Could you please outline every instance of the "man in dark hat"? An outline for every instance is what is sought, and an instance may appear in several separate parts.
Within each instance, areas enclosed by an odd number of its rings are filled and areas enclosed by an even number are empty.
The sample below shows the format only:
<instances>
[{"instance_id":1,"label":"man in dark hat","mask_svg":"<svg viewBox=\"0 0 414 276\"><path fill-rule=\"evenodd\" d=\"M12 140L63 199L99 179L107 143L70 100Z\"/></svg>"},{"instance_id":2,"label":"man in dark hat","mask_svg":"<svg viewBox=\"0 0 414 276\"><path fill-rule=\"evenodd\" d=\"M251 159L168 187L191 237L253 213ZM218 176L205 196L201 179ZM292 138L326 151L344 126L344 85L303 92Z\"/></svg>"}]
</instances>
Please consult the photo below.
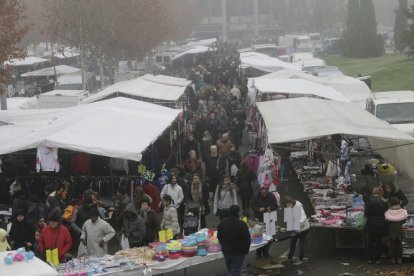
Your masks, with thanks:
<instances>
[{"instance_id":1,"label":"man in dark hat","mask_svg":"<svg viewBox=\"0 0 414 276\"><path fill-rule=\"evenodd\" d=\"M96 256L100 257L106 255L107 253L108 242L116 235L115 231L110 224L105 221L99 217L99 212L97 208L93 208L90 213L90 219L85 222L82 228L82 232L81 239L82 243L86 246L88 256Z\"/></svg>"},{"instance_id":2,"label":"man in dark hat","mask_svg":"<svg viewBox=\"0 0 414 276\"><path fill-rule=\"evenodd\" d=\"M250 246L251 240L250 235L247 224L239 219L239 214L240 208L236 205L232 205L229 209L230 216L226 218L219 223L217 230L217 236L220 243L222 247L222 251L224 255L227 269L231 276L241 275L241 271L245 256L248 254Z\"/></svg>"}]
</instances>

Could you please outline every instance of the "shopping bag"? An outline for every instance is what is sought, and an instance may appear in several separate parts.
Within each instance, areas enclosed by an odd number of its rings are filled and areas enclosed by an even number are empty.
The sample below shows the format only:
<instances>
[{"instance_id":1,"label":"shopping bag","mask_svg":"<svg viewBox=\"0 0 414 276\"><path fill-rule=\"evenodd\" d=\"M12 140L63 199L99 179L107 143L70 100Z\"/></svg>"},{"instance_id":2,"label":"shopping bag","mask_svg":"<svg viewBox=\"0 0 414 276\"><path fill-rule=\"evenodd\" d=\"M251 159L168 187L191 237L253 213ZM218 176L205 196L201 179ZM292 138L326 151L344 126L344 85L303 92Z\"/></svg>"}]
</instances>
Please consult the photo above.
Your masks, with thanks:
<instances>
[{"instance_id":1,"label":"shopping bag","mask_svg":"<svg viewBox=\"0 0 414 276\"><path fill-rule=\"evenodd\" d=\"M165 230L162 230L158 232L159 240L160 242L165 243L167 241L166 232Z\"/></svg>"},{"instance_id":2,"label":"shopping bag","mask_svg":"<svg viewBox=\"0 0 414 276\"><path fill-rule=\"evenodd\" d=\"M53 249L47 249L46 252L46 259L47 263L49 263L56 267L60 266L59 265L58 250L57 248Z\"/></svg>"},{"instance_id":3,"label":"shopping bag","mask_svg":"<svg viewBox=\"0 0 414 276\"><path fill-rule=\"evenodd\" d=\"M362 212L357 216L356 223L356 229L359 230L363 230L366 224L367 220L365 216L364 212Z\"/></svg>"},{"instance_id":4,"label":"shopping bag","mask_svg":"<svg viewBox=\"0 0 414 276\"><path fill-rule=\"evenodd\" d=\"M123 250L128 249L130 248L129 241L127 237L126 238L124 234L122 234L121 241L121 246Z\"/></svg>"},{"instance_id":5,"label":"shopping bag","mask_svg":"<svg viewBox=\"0 0 414 276\"><path fill-rule=\"evenodd\" d=\"M172 240L174 237L173 233L172 228L168 228L167 230L166 228L166 240Z\"/></svg>"}]
</instances>

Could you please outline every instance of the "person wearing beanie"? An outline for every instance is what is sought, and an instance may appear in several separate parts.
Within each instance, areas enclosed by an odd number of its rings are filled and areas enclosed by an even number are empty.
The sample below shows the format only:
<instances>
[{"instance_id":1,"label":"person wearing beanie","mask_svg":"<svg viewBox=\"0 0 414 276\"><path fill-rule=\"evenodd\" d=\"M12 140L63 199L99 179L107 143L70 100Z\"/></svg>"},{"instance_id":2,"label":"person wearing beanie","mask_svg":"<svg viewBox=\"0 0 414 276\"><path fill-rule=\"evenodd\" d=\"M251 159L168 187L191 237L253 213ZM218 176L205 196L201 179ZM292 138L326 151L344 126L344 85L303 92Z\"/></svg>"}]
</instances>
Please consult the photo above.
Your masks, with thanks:
<instances>
[{"instance_id":1,"label":"person wearing beanie","mask_svg":"<svg viewBox=\"0 0 414 276\"><path fill-rule=\"evenodd\" d=\"M117 230L123 229L122 228L124 220L124 212L126 208L127 205L132 202L129 196L128 195L128 190L126 186L122 185L118 187L116 195L117 199L117 205L114 212L113 216L114 222L113 227Z\"/></svg>"},{"instance_id":2,"label":"person wearing beanie","mask_svg":"<svg viewBox=\"0 0 414 276\"><path fill-rule=\"evenodd\" d=\"M46 201L47 211L46 209L46 214L47 216L52 213L55 212L60 212L62 215L62 209L60 207L59 202L57 198L53 196L49 196Z\"/></svg>"},{"instance_id":3,"label":"person wearing beanie","mask_svg":"<svg viewBox=\"0 0 414 276\"><path fill-rule=\"evenodd\" d=\"M253 195L251 202L251 207L254 212L254 217L260 221L258 222L263 222L263 213L268 212L276 211L278 208L277 201L273 193L269 192L269 185L263 185L259 191ZM259 258L263 257L268 258L269 254L268 252L270 247L270 243L262 248L259 248L256 252L256 257Z\"/></svg>"},{"instance_id":4,"label":"person wearing beanie","mask_svg":"<svg viewBox=\"0 0 414 276\"><path fill-rule=\"evenodd\" d=\"M239 214L240 208L236 205L232 205L229 209L229 217L222 220L218 226L217 231L217 236L222 248L228 272L232 276L241 275L241 271L245 257L249 251L251 240L250 234L246 223L239 219Z\"/></svg>"},{"instance_id":5,"label":"person wearing beanie","mask_svg":"<svg viewBox=\"0 0 414 276\"><path fill-rule=\"evenodd\" d=\"M0 228L0 252L3 252L11 250L11 248L7 240L7 233L4 229Z\"/></svg>"},{"instance_id":6,"label":"person wearing beanie","mask_svg":"<svg viewBox=\"0 0 414 276\"><path fill-rule=\"evenodd\" d=\"M81 242L86 246L88 256L94 256L101 257L107 254L108 241L114 237L116 233L110 224L105 221L99 217L99 212L97 208L93 208L90 213L90 218L84 224L82 228Z\"/></svg>"},{"instance_id":7,"label":"person wearing beanie","mask_svg":"<svg viewBox=\"0 0 414 276\"><path fill-rule=\"evenodd\" d=\"M9 235L10 239L11 246L13 250L23 247L27 250L31 250L33 246L35 238L35 228L33 224L27 219L27 216L22 209L18 209L14 212L14 216L12 224Z\"/></svg>"},{"instance_id":8,"label":"person wearing beanie","mask_svg":"<svg viewBox=\"0 0 414 276\"><path fill-rule=\"evenodd\" d=\"M61 225L61 216L60 212L57 211L50 213L47 219L49 224L45 227L44 227L40 235L39 242L39 248L40 254L44 255L47 249L52 250L56 248L58 249L59 262L63 263L66 259L66 255L72 247L72 239L68 229L65 226Z\"/></svg>"}]
</instances>

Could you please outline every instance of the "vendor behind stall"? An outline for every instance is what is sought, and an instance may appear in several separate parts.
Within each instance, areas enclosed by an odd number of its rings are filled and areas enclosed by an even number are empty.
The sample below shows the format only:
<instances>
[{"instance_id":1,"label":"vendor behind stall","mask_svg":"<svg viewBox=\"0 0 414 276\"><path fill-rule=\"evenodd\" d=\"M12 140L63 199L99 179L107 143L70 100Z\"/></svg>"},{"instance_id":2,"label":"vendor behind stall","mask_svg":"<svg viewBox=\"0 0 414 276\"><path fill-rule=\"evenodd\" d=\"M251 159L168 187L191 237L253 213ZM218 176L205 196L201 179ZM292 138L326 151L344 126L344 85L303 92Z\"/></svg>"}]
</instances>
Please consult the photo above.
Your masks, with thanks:
<instances>
[{"instance_id":1,"label":"vendor behind stall","mask_svg":"<svg viewBox=\"0 0 414 276\"><path fill-rule=\"evenodd\" d=\"M251 203L251 208L253 209L256 220L257 218L261 222L263 222L263 215L265 212L269 212L277 210L278 206L275 196L269 192L269 185L263 185L260 190L253 196ZM256 252L256 258L266 257L265 258L269 257L269 250L270 244L258 249Z\"/></svg>"}]
</instances>

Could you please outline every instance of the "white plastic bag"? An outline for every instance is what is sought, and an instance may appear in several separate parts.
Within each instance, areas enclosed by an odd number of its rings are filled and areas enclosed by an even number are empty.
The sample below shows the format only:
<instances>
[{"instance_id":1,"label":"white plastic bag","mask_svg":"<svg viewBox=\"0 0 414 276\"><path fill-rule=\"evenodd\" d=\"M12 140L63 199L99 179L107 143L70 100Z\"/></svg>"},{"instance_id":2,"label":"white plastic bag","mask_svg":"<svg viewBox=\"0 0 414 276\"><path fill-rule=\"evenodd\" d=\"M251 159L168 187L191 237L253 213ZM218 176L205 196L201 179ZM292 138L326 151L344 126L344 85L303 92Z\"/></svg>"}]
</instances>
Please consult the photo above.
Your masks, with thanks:
<instances>
[{"instance_id":1,"label":"white plastic bag","mask_svg":"<svg viewBox=\"0 0 414 276\"><path fill-rule=\"evenodd\" d=\"M121 246L123 250L128 249L130 248L129 243L129 241L127 237L126 238L124 234L122 234L121 241Z\"/></svg>"},{"instance_id":2,"label":"white plastic bag","mask_svg":"<svg viewBox=\"0 0 414 276\"><path fill-rule=\"evenodd\" d=\"M230 167L231 176L235 177L237 175L238 169L236 165L237 164L232 164L231 169Z\"/></svg>"}]
</instances>

